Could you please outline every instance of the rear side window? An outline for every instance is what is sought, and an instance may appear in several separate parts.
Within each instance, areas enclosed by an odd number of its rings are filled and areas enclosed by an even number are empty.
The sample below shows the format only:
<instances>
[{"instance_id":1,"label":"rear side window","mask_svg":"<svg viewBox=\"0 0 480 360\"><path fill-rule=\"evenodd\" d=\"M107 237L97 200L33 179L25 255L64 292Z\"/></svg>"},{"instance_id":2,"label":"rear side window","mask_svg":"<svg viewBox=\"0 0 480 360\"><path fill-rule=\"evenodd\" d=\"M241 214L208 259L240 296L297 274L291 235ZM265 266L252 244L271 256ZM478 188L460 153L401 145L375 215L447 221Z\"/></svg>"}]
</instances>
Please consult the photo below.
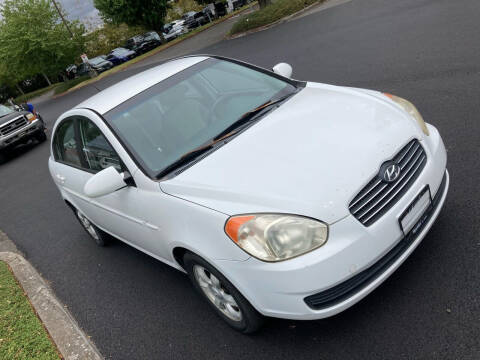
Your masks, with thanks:
<instances>
[{"instance_id":1,"label":"rear side window","mask_svg":"<svg viewBox=\"0 0 480 360\"><path fill-rule=\"evenodd\" d=\"M81 162L77 146L77 142L75 134L75 123L73 119L65 121L61 123L56 131L54 141L53 143L55 160L79 167L81 167Z\"/></svg>"}]
</instances>

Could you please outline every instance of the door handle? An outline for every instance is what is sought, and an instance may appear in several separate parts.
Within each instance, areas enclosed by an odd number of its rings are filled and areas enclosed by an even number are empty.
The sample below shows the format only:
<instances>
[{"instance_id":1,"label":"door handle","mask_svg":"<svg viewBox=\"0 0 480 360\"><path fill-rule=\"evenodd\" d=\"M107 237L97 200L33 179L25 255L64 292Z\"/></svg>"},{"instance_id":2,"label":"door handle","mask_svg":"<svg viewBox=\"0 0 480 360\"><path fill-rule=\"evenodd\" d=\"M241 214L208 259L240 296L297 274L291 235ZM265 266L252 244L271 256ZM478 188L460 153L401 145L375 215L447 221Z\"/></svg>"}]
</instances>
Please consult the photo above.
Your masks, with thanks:
<instances>
[{"instance_id":1,"label":"door handle","mask_svg":"<svg viewBox=\"0 0 480 360\"><path fill-rule=\"evenodd\" d=\"M65 182L66 178L63 176L59 174L56 174L56 176L57 182L63 185Z\"/></svg>"}]
</instances>

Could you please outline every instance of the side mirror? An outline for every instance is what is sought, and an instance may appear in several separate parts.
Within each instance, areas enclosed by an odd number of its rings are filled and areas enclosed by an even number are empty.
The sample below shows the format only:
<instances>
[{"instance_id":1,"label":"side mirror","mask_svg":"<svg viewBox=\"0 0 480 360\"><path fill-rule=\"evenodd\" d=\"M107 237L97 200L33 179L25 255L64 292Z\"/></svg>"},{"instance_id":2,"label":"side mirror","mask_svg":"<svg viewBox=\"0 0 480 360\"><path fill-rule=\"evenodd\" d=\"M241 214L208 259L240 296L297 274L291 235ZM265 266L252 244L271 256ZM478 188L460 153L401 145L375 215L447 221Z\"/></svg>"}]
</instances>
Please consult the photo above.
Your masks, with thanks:
<instances>
[{"instance_id":1,"label":"side mirror","mask_svg":"<svg viewBox=\"0 0 480 360\"><path fill-rule=\"evenodd\" d=\"M293 70L292 66L286 63L280 63L273 67L273 72L279 75L283 76L287 78L291 78L293 71Z\"/></svg>"},{"instance_id":2,"label":"side mirror","mask_svg":"<svg viewBox=\"0 0 480 360\"><path fill-rule=\"evenodd\" d=\"M127 186L122 175L112 166L99 172L92 177L88 180L84 187L84 192L89 198L94 198L110 194L126 186Z\"/></svg>"}]
</instances>

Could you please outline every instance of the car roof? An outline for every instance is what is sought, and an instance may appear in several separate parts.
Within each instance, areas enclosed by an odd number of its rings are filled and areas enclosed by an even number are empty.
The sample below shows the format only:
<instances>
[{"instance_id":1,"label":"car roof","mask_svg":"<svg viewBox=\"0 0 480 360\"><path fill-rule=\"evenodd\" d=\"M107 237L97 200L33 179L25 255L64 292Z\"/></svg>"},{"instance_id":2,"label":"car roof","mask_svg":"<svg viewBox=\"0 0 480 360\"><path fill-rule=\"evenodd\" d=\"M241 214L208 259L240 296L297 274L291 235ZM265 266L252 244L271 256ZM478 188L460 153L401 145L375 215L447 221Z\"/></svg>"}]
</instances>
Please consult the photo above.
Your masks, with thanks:
<instances>
[{"instance_id":1,"label":"car roof","mask_svg":"<svg viewBox=\"0 0 480 360\"><path fill-rule=\"evenodd\" d=\"M102 91L76 106L75 108L86 108L91 109L103 115L114 108L136 95L142 92L160 82L202 61L209 58L205 56L191 56L172 60L138 74L124 80Z\"/></svg>"}]
</instances>

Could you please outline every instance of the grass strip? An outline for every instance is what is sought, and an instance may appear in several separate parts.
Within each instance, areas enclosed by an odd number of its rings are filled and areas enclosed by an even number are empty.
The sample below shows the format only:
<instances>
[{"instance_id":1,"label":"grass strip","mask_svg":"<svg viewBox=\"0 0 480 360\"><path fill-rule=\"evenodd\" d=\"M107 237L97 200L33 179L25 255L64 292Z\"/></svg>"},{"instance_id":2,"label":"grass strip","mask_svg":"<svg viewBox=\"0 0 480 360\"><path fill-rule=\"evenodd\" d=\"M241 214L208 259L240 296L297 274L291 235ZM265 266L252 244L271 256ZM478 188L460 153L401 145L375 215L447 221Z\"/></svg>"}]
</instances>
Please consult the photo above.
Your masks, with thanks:
<instances>
[{"instance_id":1,"label":"grass strip","mask_svg":"<svg viewBox=\"0 0 480 360\"><path fill-rule=\"evenodd\" d=\"M325 1L326 0L274 0L269 6L249 14L242 16L233 26L230 32L230 35L241 33L271 24L285 17L293 14L311 5Z\"/></svg>"},{"instance_id":2,"label":"grass strip","mask_svg":"<svg viewBox=\"0 0 480 360\"><path fill-rule=\"evenodd\" d=\"M81 83L90 79L91 78L88 75L77 78L58 84L58 86L54 88L54 93L55 95L60 94L76 86Z\"/></svg>"},{"instance_id":3,"label":"grass strip","mask_svg":"<svg viewBox=\"0 0 480 360\"><path fill-rule=\"evenodd\" d=\"M28 299L19 285L5 262L0 261L0 359L23 360L32 360L36 359L43 360L60 359L56 348L39 319L36 315Z\"/></svg>"},{"instance_id":4,"label":"grass strip","mask_svg":"<svg viewBox=\"0 0 480 360\"><path fill-rule=\"evenodd\" d=\"M14 99L17 104L25 103L29 100L42 95L59 86L59 83L55 83L47 87L36 90L19 96Z\"/></svg>"}]
</instances>

